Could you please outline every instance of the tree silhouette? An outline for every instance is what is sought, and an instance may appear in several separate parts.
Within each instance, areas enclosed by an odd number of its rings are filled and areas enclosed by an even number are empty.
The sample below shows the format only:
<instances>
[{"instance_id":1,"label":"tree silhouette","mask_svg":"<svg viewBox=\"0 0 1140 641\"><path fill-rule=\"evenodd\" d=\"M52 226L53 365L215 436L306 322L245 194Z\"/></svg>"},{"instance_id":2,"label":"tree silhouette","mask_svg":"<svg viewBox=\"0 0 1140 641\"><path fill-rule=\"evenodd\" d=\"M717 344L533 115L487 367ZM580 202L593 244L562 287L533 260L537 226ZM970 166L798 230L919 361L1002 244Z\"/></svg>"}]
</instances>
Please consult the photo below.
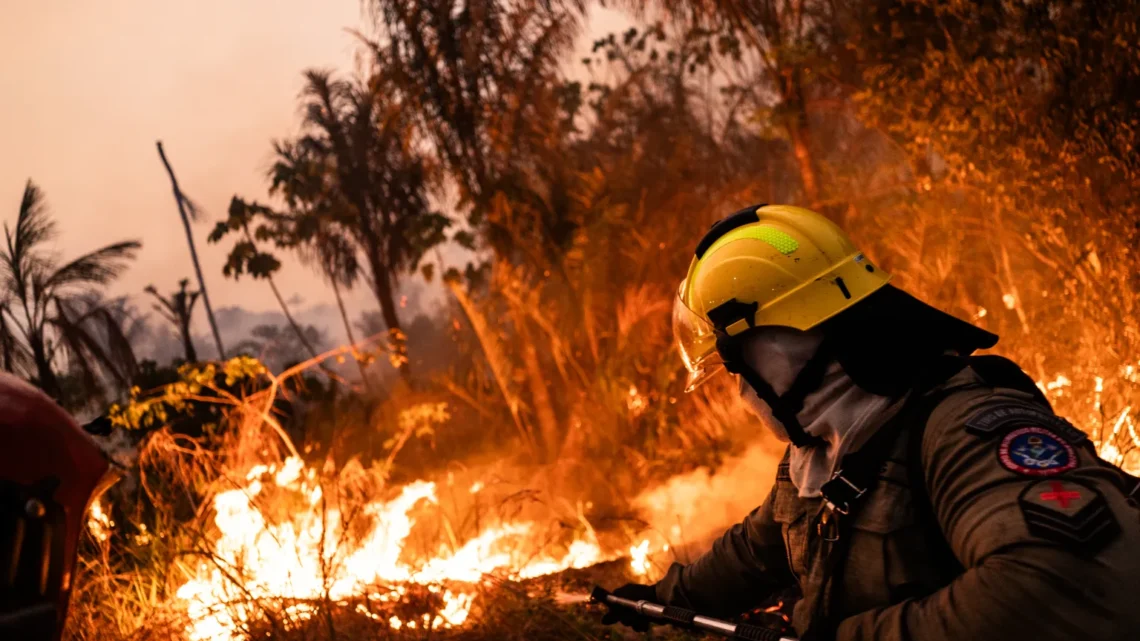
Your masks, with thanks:
<instances>
[{"instance_id":1,"label":"tree silhouette","mask_svg":"<svg viewBox=\"0 0 1140 641\"><path fill-rule=\"evenodd\" d=\"M188 291L189 279L181 279L179 283L179 290L173 293L168 297L163 297L153 285L148 286L144 291L154 297L157 302L153 308L172 324L179 333L183 345L186 362L190 363L197 362L197 356L190 331L193 309L200 296L200 291Z\"/></svg>"},{"instance_id":2,"label":"tree silhouette","mask_svg":"<svg viewBox=\"0 0 1140 641\"><path fill-rule=\"evenodd\" d=\"M428 205L433 168L413 146L409 121L399 108L361 83L335 79L327 71L306 71L306 86L301 96L306 132L296 140L275 143L277 159L270 171L271 192L283 197L288 208L283 212L235 197L228 220L219 224L211 235L212 242L258 221L251 238L274 241L278 247L294 250L317 265L339 292L340 285L351 287L362 275L374 293L389 333L390 358L407 381L410 377L395 292L402 274L413 272L426 252L443 241L451 220ZM274 256L237 243L228 269L237 269L240 263L252 272L270 274L280 267Z\"/></svg>"},{"instance_id":3,"label":"tree silhouette","mask_svg":"<svg viewBox=\"0 0 1140 641\"><path fill-rule=\"evenodd\" d=\"M142 245L136 241L126 241L104 246L59 266L48 245L56 236L56 225L49 215L40 189L30 179L25 186L14 229L5 223L5 245L0 251L4 290L0 305L0 350L5 369L31 377L49 395L62 401L63 390L57 368L63 367L79 376L85 389L92 393L101 393L106 378L125 388L136 367L134 355L114 310L98 298L100 290L119 275Z\"/></svg>"}]
</instances>

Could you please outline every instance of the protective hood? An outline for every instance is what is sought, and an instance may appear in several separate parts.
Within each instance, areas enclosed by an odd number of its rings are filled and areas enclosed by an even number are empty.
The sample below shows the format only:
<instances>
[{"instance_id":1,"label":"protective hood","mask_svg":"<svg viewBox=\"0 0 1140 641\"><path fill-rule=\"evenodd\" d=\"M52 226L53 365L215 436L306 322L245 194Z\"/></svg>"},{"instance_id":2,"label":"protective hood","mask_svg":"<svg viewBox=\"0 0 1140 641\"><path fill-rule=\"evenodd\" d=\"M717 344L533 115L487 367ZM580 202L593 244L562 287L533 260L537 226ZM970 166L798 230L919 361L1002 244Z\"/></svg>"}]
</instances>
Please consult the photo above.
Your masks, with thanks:
<instances>
[{"instance_id":1,"label":"protective hood","mask_svg":"<svg viewBox=\"0 0 1140 641\"><path fill-rule=\"evenodd\" d=\"M879 395L894 396L907 390L913 382L915 373L948 352L966 357L977 350L993 347L998 342L998 336L935 308L891 285L887 285L860 303L825 323L824 330L830 343L835 346L838 360L847 374L863 389Z\"/></svg>"}]
</instances>

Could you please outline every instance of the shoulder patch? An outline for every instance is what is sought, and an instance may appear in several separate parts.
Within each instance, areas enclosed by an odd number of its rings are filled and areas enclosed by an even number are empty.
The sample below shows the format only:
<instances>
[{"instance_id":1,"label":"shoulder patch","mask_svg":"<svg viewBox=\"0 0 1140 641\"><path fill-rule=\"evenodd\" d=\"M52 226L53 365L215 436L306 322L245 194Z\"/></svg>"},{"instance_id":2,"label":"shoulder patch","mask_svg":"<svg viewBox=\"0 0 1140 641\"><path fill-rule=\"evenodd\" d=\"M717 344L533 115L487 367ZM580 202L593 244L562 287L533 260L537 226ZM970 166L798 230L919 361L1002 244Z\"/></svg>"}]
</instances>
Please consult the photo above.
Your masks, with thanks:
<instances>
[{"instance_id":1,"label":"shoulder patch","mask_svg":"<svg viewBox=\"0 0 1140 641\"><path fill-rule=\"evenodd\" d=\"M985 408L969 419L965 427L969 433L986 438L991 437L1007 428L1031 426L1044 427L1071 444L1078 444L1087 439L1087 435L1064 419L1043 408L1020 402L1008 402Z\"/></svg>"},{"instance_id":2,"label":"shoulder patch","mask_svg":"<svg viewBox=\"0 0 1140 641\"><path fill-rule=\"evenodd\" d=\"M1120 526L1102 494L1094 488L1078 481L1067 479L1050 479L1031 483L1019 496L1019 505L1031 535L1061 543L1080 554L1088 556L1095 554L1120 534Z\"/></svg>"},{"instance_id":3,"label":"shoulder patch","mask_svg":"<svg viewBox=\"0 0 1140 641\"><path fill-rule=\"evenodd\" d=\"M1002 440L998 449L999 459L1003 467L1013 472L1030 476L1054 476L1075 468L1078 462L1074 448L1051 431L1042 427L1035 426L1020 428L1009 432Z\"/></svg>"}]
</instances>

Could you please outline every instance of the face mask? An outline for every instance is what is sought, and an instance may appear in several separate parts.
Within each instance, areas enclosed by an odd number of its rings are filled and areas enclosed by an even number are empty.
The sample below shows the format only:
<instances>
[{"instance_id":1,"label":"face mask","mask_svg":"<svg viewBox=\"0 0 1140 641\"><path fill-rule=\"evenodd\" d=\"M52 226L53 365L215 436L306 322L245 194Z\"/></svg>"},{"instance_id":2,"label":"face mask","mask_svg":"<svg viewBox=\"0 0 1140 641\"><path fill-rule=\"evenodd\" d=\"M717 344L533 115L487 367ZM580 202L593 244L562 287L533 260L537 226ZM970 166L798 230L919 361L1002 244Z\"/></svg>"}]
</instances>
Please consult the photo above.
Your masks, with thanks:
<instances>
[{"instance_id":1,"label":"face mask","mask_svg":"<svg viewBox=\"0 0 1140 641\"><path fill-rule=\"evenodd\" d=\"M806 396L819 388L829 363L833 360L820 332L804 332L788 328L765 328L737 337L720 336L716 344L727 370L738 375L753 393L744 397L751 408L756 403L766 405L771 416L784 428L772 430L779 436L781 431L786 438L799 447L815 444L818 440L805 433L796 416L802 408ZM762 415L763 411L756 405L755 409ZM748 396L756 396L754 403Z\"/></svg>"},{"instance_id":2,"label":"face mask","mask_svg":"<svg viewBox=\"0 0 1140 641\"><path fill-rule=\"evenodd\" d=\"M791 442L786 429L772 414L771 408L759 398L751 386L745 381L743 377L737 376L738 389L740 396L749 412L755 417L781 442Z\"/></svg>"},{"instance_id":3,"label":"face mask","mask_svg":"<svg viewBox=\"0 0 1140 641\"><path fill-rule=\"evenodd\" d=\"M770 385L776 394L783 395L789 390L799 374L817 351L823 340L822 332L805 332L785 327L770 327L759 330L745 338L741 344L741 359Z\"/></svg>"}]
</instances>

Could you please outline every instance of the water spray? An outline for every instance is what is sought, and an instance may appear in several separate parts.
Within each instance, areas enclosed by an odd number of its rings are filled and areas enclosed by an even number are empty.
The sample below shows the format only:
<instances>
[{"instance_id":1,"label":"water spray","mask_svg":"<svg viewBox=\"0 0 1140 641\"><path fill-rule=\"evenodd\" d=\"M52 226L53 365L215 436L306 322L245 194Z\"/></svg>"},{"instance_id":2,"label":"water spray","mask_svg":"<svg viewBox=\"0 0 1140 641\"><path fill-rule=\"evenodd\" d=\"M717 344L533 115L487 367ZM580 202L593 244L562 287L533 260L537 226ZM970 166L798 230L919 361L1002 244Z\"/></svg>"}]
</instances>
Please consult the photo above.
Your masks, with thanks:
<instances>
[{"instance_id":1,"label":"water spray","mask_svg":"<svg viewBox=\"0 0 1140 641\"><path fill-rule=\"evenodd\" d=\"M686 629L695 629L732 639L751 641L797 641L796 639L782 636L772 629L749 624L737 624L701 615L691 610L670 606L664 606L644 600L636 601L615 596L597 585L588 597L589 602L600 603L610 607L621 607L631 609L641 615L662 623ZM586 600L582 594L582 601Z\"/></svg>"}]
</instances>

